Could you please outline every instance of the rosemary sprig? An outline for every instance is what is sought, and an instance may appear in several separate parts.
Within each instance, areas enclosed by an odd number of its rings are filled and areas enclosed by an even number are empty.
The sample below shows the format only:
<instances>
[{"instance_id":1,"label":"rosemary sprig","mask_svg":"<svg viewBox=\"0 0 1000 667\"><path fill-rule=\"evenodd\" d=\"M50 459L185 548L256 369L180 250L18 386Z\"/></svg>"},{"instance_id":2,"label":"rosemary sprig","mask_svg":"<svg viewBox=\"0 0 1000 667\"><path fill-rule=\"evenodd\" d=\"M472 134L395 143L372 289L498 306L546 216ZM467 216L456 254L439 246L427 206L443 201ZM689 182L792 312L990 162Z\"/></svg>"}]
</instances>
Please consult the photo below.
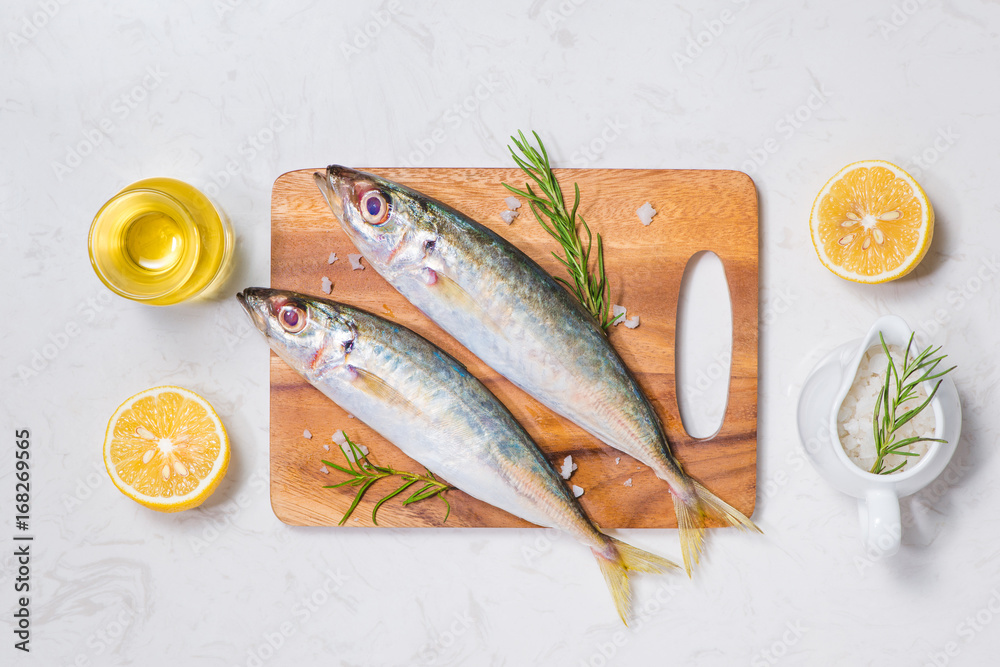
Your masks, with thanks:
<instances>
[{"instance_id":1,"label":"rosemary sprig","mask_svg":"<svg viewBox=\"0 0 1000 667\"><path fill-rule=\"evenodd\" d=\"M909 357L914 338L912 333L904 352L902 370L896 368L888 347L880 332L880 341L888 360L885 379L874 409L873 418L873 431L877 458L869 472L876 474L890 474L902 469L908 461L904 460L889 470L885 469L885 458L892 454L910 457L919 455L903 449L917 442L947 442L942 439L915 436L896 440L895 432L925 409L934 398L942 382L941 378L956 367L935 373L940 363L947 355L934 356L942 349L927 347L911 361ZM924 381L938 380L928 397L916 407L898 414L903 403L917 396L916 387Z\"/></svg>"},{"instance_id":2,"label":"rosemary sprig","mask_svg":"<svg viewBox=\"0 0 1000 667\"><path fill-rule=\"evenodd\" d=\"M561 277L554 278L567 287L597 320L605 331L622 315L609 319L610 287L605 273L602 238L598 233L596 237L596 253L594 270L590 270L593 236L584 218L577 215L580 201L579 185L574 182L574 200L572 209L567 209L561 188L552 170L546 150L537 132L532 132L538 145L536 150L520 130L517 137L510 138L521 154L508 146L511 155L520 168L534 181L540 193L536 193L530 183L525 183L525 191L503 183L509 191L528 200L531 209L539 223L562 246L565 258L553 252L553 256L564 266L572 279L572 283ZM586 236L585 243L578 229L577 219Z\"/></svg>"},{"instance_id":3,"label":"rosemary sprig","mask_svg":"<svg viewBox=\"0 0 1000 667\"><path fill-rule=\"evenodd\" d=\"M384 503L412 488L417 487L402 503L404 506L437 496L446 504L445 523L450 515L450 504L443 494L452 487L436 478L429 470L423 475L393 469L377 465L345 434L345 439L351 451L352 456L340 448L347 463L347 468L323 459L323 463L350 476L350 478L339 483L322 487L325 488L337 488L347 486L358 487L355 498L340 521L338 525L344 525L370 488L379 481L391 477L401 477L402 483L397 489L382 497L372 508L372 521L377 526L377 513Z\"/></svg>"}]
</instances>

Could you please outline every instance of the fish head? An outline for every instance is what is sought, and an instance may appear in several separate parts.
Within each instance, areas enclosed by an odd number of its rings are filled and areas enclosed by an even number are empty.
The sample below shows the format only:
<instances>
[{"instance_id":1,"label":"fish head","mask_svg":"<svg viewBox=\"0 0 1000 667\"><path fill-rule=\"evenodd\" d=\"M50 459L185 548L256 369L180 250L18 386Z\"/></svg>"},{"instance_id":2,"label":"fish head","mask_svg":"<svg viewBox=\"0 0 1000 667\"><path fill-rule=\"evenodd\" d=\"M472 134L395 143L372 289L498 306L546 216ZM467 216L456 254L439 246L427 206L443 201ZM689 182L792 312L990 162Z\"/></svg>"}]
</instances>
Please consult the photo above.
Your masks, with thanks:
<instances>
[{"instance_id":1,"label":"fish head","mask_svg":"<svg viewBox=\"0 0 1000 667\"><path fill-rule=\"evenodd\" d=\"M436 205L431 200L403 186L375 175L332 164L323 172L313 174L317 184L346 234L374 268L383 275L409 271L420 266L434 249L439 235L427 208Z\"/></svg>"},{"instance_id":2,"label":"fish head","mask_svg":"<svg viewBox=\"0 0 1000 667\"><path fill-rule=\"evenodd\" d=\"M311 297L291 291L250 287L236 295L254 325L265 337L270 347L287 363L309 381L317 380L334 369L343 367L358 335L356 324L345 308L331 301Z\"/></svg>"}]
</instances>

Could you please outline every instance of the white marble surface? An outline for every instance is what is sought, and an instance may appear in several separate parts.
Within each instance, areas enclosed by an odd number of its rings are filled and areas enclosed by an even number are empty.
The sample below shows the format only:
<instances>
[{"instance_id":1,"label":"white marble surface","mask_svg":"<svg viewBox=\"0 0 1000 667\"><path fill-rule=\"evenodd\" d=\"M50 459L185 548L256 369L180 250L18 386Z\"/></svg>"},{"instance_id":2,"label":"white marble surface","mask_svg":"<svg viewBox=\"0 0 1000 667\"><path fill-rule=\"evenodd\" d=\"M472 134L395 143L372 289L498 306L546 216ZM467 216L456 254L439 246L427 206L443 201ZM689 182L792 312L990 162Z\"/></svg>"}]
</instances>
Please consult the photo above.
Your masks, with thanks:
<instances>
[{"instance_id":1,"label":"white marble surface","mask_svg":"<svg viewBox=\"0 0 1000 667\"><path fill-rule=\"evenodd\" d=\"M1000 5L976 1L620 3L545 0L505 3L346 3L241 1L147 3L14 0L0 8L0 269L6 293L2 330L0 500L2 665L337 665L990 664L1000 646L1000 549L997 367L1000 141ZM267 353L231 298L161 309L111 298L90 269L84 244L92 214L120 187L141 177L171 174L213 193L233 220L239 238L237 271L226 292L268 281L270 186L282 171L337 162L349 165L507 166L506 136L520 127L541 130L559 163L568 166L743 169L758 183L761 219L759 491L755 517L765 536L716 532L693 582L679 576L641 577L636 585L637 623L623 629L590 555L569 540L536 530L346 531L290 528L272 516L267 493ZM892 560L863 554L854 502L824 486L802 455L794 425L796 397L808 370L828 349L862 334L877 315L895 312L952 355L965 411L964 434L946 480L904 502L904 547ZM235 443L231 469L205 507L176 516L152 513L119 495L100 466L100 445L108 415L130 393L163 382L189 386L215 403ZM875 288L845 283L822 268L812 250L806 222L814 195L829 176L850 160L884 158L912 169L936 206L938 226L931 252L911 278ZM13 650L13 429L31 429L33 461L32 652ZM640 545L679 559L674 530L626 534ZM37 375L22 380L17 370L48 349Z\"/></svg>"}]
</instances>

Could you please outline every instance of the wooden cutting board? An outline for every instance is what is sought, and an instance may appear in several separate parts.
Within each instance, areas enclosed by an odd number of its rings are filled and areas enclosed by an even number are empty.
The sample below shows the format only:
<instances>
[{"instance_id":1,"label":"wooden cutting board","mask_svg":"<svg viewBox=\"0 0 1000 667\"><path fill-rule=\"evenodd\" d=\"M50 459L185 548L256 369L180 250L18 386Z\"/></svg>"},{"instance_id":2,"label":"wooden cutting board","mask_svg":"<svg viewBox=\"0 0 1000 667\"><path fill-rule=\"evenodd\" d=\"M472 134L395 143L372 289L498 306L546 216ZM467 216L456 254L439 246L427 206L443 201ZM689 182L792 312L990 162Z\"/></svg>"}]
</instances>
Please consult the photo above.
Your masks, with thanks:
<instances>
[{"instance_id":1,"label":"wooden cutting board","mask_svg":"<svg viewBox=\"0 0 1000 667\"><path fill-rule=\"evenodd\" d=\"M756 489L757 344L758 300L758 225L756 192L750 177L735 171L671 170L565 169L555 173L568 194L576 181L582 191L580 212L595 233L603 235L612 302L622 304L642 319L639 328L614 327L609 337L662 418L674 453L688 472L749 517L754 509ZM346 255L357 252L321 197L309 169L285 173L275 181L272 196L271 286L320 296L324 275L334 283L331 298L398 321L459 358L511 411L557 467L568 454L579 465L570 482L586 490L580 501L593 520L604 528L671 528L677 525L667 485L635 460L610 448L552 412L499 376L413 307L370 267L353 271ZM346 477L332 468L326 473L321 459L342 463L342 456L330 437L338 428L369 449L379 464L419 473L425 470L317 391L272 353L270 370L270 471L272 508L281 521L295 525L337 525L354 496L354 488L323 489ZM728 403L721 431L711 439L697 441L686 434L679 418L674 379L675 318L680 282L689 257L702 250L715 251L724 266L732 298L734 338ZM509 227L499 218L509 194L500 183L523 185L524 175L516 169L393 168L367 170L404 184L455 207L511 241L553 275L563 275L551 251L559 248L537 223L527 206ZM443 504L435 498L404 507L394 498L378 511L380 527L501 527L531 525L454 489L447 492L453 511L445 524ZM371 490L346 526L372 526L371 509L376 500L396 487L384 480ZM643 226L634 211L647 200L658 212L650 226ZM331 251L341 259L330 265L326 262Z\"/></svg>"}]
</instances>

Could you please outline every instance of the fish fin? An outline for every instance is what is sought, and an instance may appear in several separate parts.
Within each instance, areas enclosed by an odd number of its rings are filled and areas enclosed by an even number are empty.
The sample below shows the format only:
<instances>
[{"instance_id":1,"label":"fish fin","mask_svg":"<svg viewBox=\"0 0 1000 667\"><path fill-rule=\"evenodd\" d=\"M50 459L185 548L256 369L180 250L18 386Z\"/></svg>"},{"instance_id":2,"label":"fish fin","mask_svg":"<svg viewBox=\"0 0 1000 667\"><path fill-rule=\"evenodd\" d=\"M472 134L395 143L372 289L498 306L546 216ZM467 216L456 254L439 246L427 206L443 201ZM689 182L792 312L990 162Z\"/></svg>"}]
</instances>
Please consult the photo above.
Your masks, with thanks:
<instances>
[{"instance_id":1,"label":"fish fin","mask_svg":"<svg viewBox=\"0 0 1000 667\"><path fill-rule=\"evenodd\" d=\"M635 547L610 536L606 536L609 542L605 550L592 549L612 596L616 608L623 623L627 626L631 607L631 591L628 575L629 571L652 573L661 573L666 570L678 568L677 563Z\"/></svg>"},{"instance_id":2,"label":"fish fin","mask_svg":"<svg viewBox=\"0 0 1000 667\"><path fill-rule=\"evenodd\" d=\"M357 375L355 382L360 385L361 390L400 409L415 413L420 411L413 404L381 378L365 369L355 367L352 369Z\"/></svg>"},{"instance_id":3,"label":"fish fin","mask_svg":"<svg viewBox=\"0 0 1000 667\"><path fill-rule=\"evenodd\" d=\"M716 519L728 526L735 526L743 530L762 532L749 518L719 498L697 481L691 480L695 493L694 499L687 501L672 493L677 518L684 564L688 575L691 576L693 564L699 563L707 520Z\"/></svg>"},{"instance_id":4,"label":"fish fin","mask_svg":"<svg viewBox=\"0 0 1000 667\"><path fill-rule=\"evenodd\" d=\"M617 560L612 560L594 551L598 563L611 594L617 611L623 623L627 626L631 608L631 590L626 568Z\"/></svg>"},{"instance_id":5,"label":"fish fin","mask_svg":"<svg viewBox=\"0 0 1000 667\"><path fill-rule=\"evenodd\" d=\"M495 333L502 333L502 329L470 294L464 288L451 278L440 272L434 271L435 279L434 284L453 306L473 313Z\"/></svg>"}]
</instances>

